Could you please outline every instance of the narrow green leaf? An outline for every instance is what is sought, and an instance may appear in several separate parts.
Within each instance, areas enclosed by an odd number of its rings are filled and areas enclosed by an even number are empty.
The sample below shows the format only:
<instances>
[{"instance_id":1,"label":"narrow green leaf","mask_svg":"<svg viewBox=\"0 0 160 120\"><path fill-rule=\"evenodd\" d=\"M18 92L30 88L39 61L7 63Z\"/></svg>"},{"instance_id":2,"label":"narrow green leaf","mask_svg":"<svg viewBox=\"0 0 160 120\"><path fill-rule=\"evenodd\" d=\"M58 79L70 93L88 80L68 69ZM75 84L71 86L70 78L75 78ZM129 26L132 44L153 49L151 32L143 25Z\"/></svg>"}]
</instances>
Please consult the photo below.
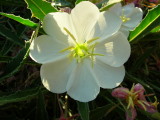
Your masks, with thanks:
<instances>
[{"instance_id":1,"label":"narrow green leaf","mask_svg":"<svg viewBox=\"0 0 160 120\"><path fill-rule=\"evenodd\" d=\"M25 19L19 16L16 16L12 14L9 14L0 12L0 15L2 15L9 18L14 20L24 25L29 27L36 28L37 26L37 24L33 22L28 19Z\"/></svg>"},{"instance_id":2,"label":"narrow green leaf","mask_svg":"<svg viewBox=\"0 0 160 120\"><path fill-rule=\"evenodd\" d=\"M158 5L158 6L150 10L149 11L147 15L146 16L138 26L138 27L135 28L135 30L131 31L129 37L129 41L131 42L139 39L145 36L146 35L154 28L158 25L160 25L160 5Z\"/></svg>"},{"instance_id":3,"label":"narrow green leaf","mask_svg":"<svg viewBox=\"0 0 160 120\"><path fill-rule=\"evenodd\" d=\"M86 0L76 0L75 4L77 4L83 1L88 1Z\"/></svg>"},{"instance_id":4,"label":"narrow green leaf","mask_svg":"<svg viewBox=\"0 0 160 120\"><path fill-rule=\"evenodd\" d=\"M111 104L109 104L102 107L99 107L91 111L90 112L90 120L98 120L105 116L105 115L109 109L113 107L115 105Z\"/></svg>"},{"instance_id":5,"label":"narrow green leaf","mask_svg":"<svg viewBox=\"0 0 160 120\"><path fill-rule=\"evenodd\" d=\"M5 55L11 50L14 45L14 43L8 40L7 40L2 44L4 45L0 47L1 48L0 52L0 56L4 56Z\"/></svg>"},{"instance_id":6,"label":"narrow green leaf","mask_svg":"<svg viewBox=\"0 0 160 120\"><path fill-rule=\"evenodd\" d=\"M38 93L37 104L36 116L36 120L48 120L48 116L45 105L44 96L42 91L40 89Z\"/></svg>"},{"instance_id":7,"label":"narrow green leaf","mask_svg":"<svg viewBox=\"0 0 160 120\"><path fill-rule=\"evenodd\" d=\"M159 40L160 38L160 30L159 32L155 32L151 33L150 31L150 34L147 35L141 40L144 41L142 40L146 41Z\"/></svg>"},{"instance_id":8,"label":"narrow green leaf","mask_svg":"<svg viewBox=\"0 0 160 120\"><path fill-rule=\"evenodd\" d=\"M51 12L55 12L59 11L52 6L51 7L51 3L45 1L39 0L25 0L26 4L27 2L28 7L31 11L32 12L32 16L37 18L41 20L43 20L44 16L49 13Z\"/></svg>"},{"instance_id":9,"label":"narrow green leaf","mask_svg":"<svg viewBox=\"0 0 160 120\"><path fill-rule=\"evenodd\" d=\"M26 46L16 55L18 56L16 56L9 62L5 68L5 70L4 75L3 73L0 77L0 82L1 82L6 78L11 76L16 73L19 69L24 63L29 54L29 50L30 42L26 42Z\"/></svg>"},{"instance_id":10,"label":"narrow green leaf","mask_svg":"<svg viewBox=\"0 0 160 120\"><path fill-rule=\"evenodd\" d=\"M153 118L157 120L160 120L160 113L158 112L154 113L150 116Z\"/></svg>"},{"instance_id":11,"label":"narrow green leaf","mask_svg":"<svg viewBox=\"0 0 160 120\"><path fill-rule=\"evenodd\" d=\"M2 25L0 25L0 34L9 40L21 46L24 46L24 41L20 40L18 36L14 33L12 32L8 29Z\"/></svg>"},{"instance_id":12,"label":"narrow green leaf","mask_svg":"<svg viewBox=\"0 0 160 120\"><path fill-rule=\"evenodd\" d=\"M89 120L89 108L88 103L78 102L77 100L78 110L80 115L82 119L83 120Z\"/></svg>"},{"instance_id":13,"label":"narrow green leaf","mask_svg":"<svg viewBox=\"0 0 160 120\"><path fill-rule=\"evenodd\" d=\"M41 88L37 87L35 88L29 89L21 91L16 92L5 96L0 97L0 105L3 105L9 103L18 102L27 100L32 99L32 98L37 96L39 92L39 89ZM45 91L45 89L42 90Z\"/></svg>"},{"instance_id":14,"label":"narrow green leaf","mask_svg":"<svg viewBox=\"0 0 160 120\"><path fill-rule=\"evenodd\" d=\"M151 30L151 33L160 32L160 25Z\"/></svg>"}]
</instances>

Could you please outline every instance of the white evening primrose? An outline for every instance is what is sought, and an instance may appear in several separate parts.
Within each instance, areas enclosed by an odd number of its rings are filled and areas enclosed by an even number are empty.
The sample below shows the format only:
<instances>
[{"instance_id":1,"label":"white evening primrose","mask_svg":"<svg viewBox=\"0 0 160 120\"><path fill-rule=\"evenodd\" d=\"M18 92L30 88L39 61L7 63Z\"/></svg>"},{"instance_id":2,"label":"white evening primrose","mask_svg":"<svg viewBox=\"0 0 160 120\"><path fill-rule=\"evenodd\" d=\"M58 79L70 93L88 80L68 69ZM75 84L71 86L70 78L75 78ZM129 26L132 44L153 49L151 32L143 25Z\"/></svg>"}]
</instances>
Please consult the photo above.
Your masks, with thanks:
<instances>
[{"instance_id":1,"label":"white evening primrose","mask_svg":"<svg viewBox=\"0 0 160 120\"><path fill-rule=\"evenodd\" d=\"M99 10L93 3L86 1L78 4L72 10L70 14L64 12L60 12L50 13L45 16L43 23L43 28L47 35L42 35L34 39L31 44L30 51L30 57L35 61L42 64L40 72L41 79L44 86L50 91L54 93L62 93L67 92L68 95L74 99L83 102L87 102L95 99L98 94L100 90L100 87L105 88L113 88L120 84L123 80L125 74L125 70L123 65L128 59L130 55L130 46L125 35L117 31L119 30L122 23L121 19L117 16L107 11L103 12L99 12Z\"/></svg>"},{"instance_id":2,"label":"white evening primrose","mask_svg":"<svg viewBox=\"0 0 160 120\"><path fill-rule=\"evenodd\" d=\"M120 30L122 32L128 36L129 35L129 31L134 29L140 22L142 20L143 14L143 10L142 12L141 8L135 7L133 3L123 6L122 7L121 3L117 3L119 4L116 4L109 9L109 11L117 15L121 18L122 22L123 22Z\"/></svg>"}]
</instances>

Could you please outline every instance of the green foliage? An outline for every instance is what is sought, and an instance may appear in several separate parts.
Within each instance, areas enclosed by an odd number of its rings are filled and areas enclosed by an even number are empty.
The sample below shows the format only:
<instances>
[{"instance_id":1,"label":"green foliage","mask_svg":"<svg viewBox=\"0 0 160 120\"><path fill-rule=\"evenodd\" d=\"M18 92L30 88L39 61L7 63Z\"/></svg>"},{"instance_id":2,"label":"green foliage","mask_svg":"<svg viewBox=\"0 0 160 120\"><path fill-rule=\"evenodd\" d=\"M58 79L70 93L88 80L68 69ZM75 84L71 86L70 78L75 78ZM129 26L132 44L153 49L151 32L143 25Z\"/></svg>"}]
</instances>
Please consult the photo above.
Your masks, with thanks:
<instances>
[{"instance_id":1,"label":"green foliage","mask_svg":"<svg viewBox=\"0 0 160 120\"><path fill-rule=\"evenodd\" d=\"M107 113L110 109L110 108L114 107L113 104L109 104L102 107L99 107L91 111L90 112L90 119L92 120L96 120L100 119L107 114Z\"/></svg>"},{"instance_id":2,"label":"green foliage","mask_svg":"<svg viewBox=\"0 0 160 120\"><path fill-rule=\"evenodd\" d=\"M36 28L37 26L37 24L33 22L28 19L25 19L19 16L16 16L12 14L9 14L0 12L0 15L2 15L9 18L14 20L24 25L29 27Z\"/></svg>"},{"instance_id":3,"label":"green foliage","mask_svg":"<svg viewBox=\"0 0 160 120\"><path fill-rule=\"evenodd\" d=\"M141 68L141 66L142 66L144 61L152 54L150 53L153 53L154 48L149 48L151 49L146 50L146 52L140 56L136 61L135 59L134 66L132 66L131 71L134 72Z\"/></svg>"},{"instance_id":4,"label":"green foliage","mask_svg":"<svg viewBox=\"0 0 160 120\"><path fill-rule=\"evenodd\" d=\"M75 4L77 4L83 1L88 1L86 0L76 0Z\"/></svg>"},{"instance_id":5,"label":"green foliage","mask_svg":"<svg viewBox=\"0 0 160 120\"><path fill-rule=\"evenodd\" d=\"M151 30L151 33L160 32L160 25Z\"/></svg>"},{"instance_id":6,"label":"green foliage","mask_svg":"<svg viewBox=\"0 0 160 120\"><path fill-rule=\"evenodd\" d=\"M89 120L89 108L88 103L78 102L77 100L78 110L80 115L82 119L83 120Z\"/></svg>"},{"instance_id":7,"label":"green foliage","mask_svg":"<svg viewBox=\"0 0 160 120\"><path fill-rule=\"evenodd\" d=\"M147 35L151 30L159 25L160 25L160 11L159 13L160 9L160 5L158 5L158 6L154 8L151 10L149 10L148 14L146 16L138 26L139 27L135 28L136 29L130 32L129 40L130 42L134 42L143 37Z\"/></svg>"},{"instance_id":8,"label":"green foliage","mask_svg":"<svg viewBox=\"0 0 160 120\"><path fill-rule=\"evenodd\" d=\"M41 20L43 20L44 16L49 13L52 12L57 12L57 10L52 6L50 5L52 4L45 1L39 0L25 0L25 2L26 2L28 7L31 11L32 13L32 17L35 17Z\"/></svg>"},{"instance_id":9,"label":"green foliage","mask_svg":"<svg viewBox=\"0 0 160 120\"><path fill-rule=\"evenodd\" d=\"M64 118L74 117L75 120L125 120L125 110L122 106L120 101L111 96L112 89L102 89L98 96L95 100L88 103L77 102L70 98L71 97L66 98L66 94L59 94L58 96L41 87L40 72L40 65L32 61L29 57L29 49L31 40L38 35L45 34L41 27L39 30L38 21L40 24L43 20L44 16L50 12L57 12L60 8L67 7L73 8L75 5L85 0L47 0L30 0L0 0L1 10L0 15L0 86L0 119L5 120L28 120L48 120L59 119L64 111ZM150 95L154 94L159 100L160 96L159 77L160 79L160 34L160 5L149 11L137 28L130 33L129 40L136 44L131 44L132 52L131 56L127 63L125 63L126 74L122 86L130 89L133 83L139 83L143 85L146 90L145 93ZM159 113L150 114L137 108L138 115L137 120L145 119L148 120L159 120ZM104 11L116 3L109 4L105 4L109 0L103 0L96 4L100 9L100 11ZM147 96L147 100L150 102L154 102L153 96ZM55 1L55 7L52 7L49 2ZM40 20L34 19L30 20L31 14ZM27 4L32 13L28 15ZM148 7L144 9L148 12ZM61 101L60 105L57 101ZM78 112L80 116L77 117ZM36 30L35 34L32 33ZM160 109L159 105L157 109Z\"/></svg>"},{"instance_id":10,"label":"green foliage","mask_svg":"<svg viewBox=\"0 0 160 120\"><path fill-rule=\"evenodd\" d=\"M40 90L38 92L37 105L36 118L36 120L49 120L48 117L48 115L46 109L44 97L43 92L44 91Z\"/></svg>"},{"instance_id":11,"label":"green foliage","mask_svg":"<svg viewBox=\"0 0 160 120\"><path fill-rule=\"evenodd\" d=\"M22 0L0 0L0 5L11 6L25 6L25 2Z\"/></svg>"},{"instance_id":12,"label":"green foliage","mask_svg":"<svg viewBox=\"0 0 160 120\"><path fill-rule=\"evenodd\" d=\"M6 78L11 76L17 72L23 64L26 59L27 58L29 54L29 50L30 42L26 42L26 46L18 53L16 57L15 57L10 61L9 62L6 67L5 70L5 71L0 77L0 82L1 82Z\"/></svg>"},{"instance_id":13,"label":"green foliage","mask_svg":"<svg viewBox=\"0 0 160 120\"><path fill-rule=\"evenodd\" d=\"M23 41L16 35L14 35L16 34L5 27L6 26L0 25L0 35L4 36L4 37L18 45L23 46L24 46L24 41Z\"/></svg>"},{"instance_id":14,"label":"green foliage","mask_svg":"<svg viewBox=\"0 0 160 120\"><path fill-rule=\"evenodd\" d=\"M18 91L14 93L8 95L2 96L0 98L0 105L2 105L10 103L23 101L31 99L35 97L39 94L39 90L42 88L39 87L35 87L37 88L33 88L21 91ZM45 91L44 88L43 91Z\"/></svg>"},{"instance_id":15,"label":"green foliage","mask_svg":"<svg viewBox=\"0 0 160 120\"><path fill-rule=\"evenodd\" d=\"M151 117L157 120L160 120L160 113L158 112L157 112L153 114L152 113Z\"/></svg>"}]
</instances>

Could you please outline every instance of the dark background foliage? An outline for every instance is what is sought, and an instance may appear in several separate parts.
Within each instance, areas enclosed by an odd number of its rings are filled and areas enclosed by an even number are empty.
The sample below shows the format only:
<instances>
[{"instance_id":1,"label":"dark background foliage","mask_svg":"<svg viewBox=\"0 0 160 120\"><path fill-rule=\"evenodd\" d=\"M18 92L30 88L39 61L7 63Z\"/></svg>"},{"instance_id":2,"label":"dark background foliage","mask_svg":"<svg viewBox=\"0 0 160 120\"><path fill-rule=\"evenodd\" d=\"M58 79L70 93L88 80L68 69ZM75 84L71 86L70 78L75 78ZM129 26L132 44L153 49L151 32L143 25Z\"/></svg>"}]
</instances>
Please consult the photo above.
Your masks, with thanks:
<instances>
[{"instance_id":1,"label":"dark background foliage","mask_svg":"<svg viewBox=\"0 0 160 120\"><path fill-rule=\"evenodd\" d=\"M45 89L42 84L40 78L39 73L40 65L34 62L29 58L28 54L29 42L26 42L31 38L32 32L36 29L24 25L20 23L1 15L0 18L0 120L54 120L60 118L62 113L61 109L68 115L77 116L73 119L80 120L81 118L77 114L79 110L81 116L89 113L83 113L81 111L90 109L90 120L125 120L125 111L117 99L113 98L111 95L112 89L101 89L101 91L97 98L93 101L85 104L77 102L72 99L64 93L59 95L50 92ZM126 75L122 86L126 87L131 88L133 83L139 83L143 85L146 90L146 94L154 94L159 100L160 96L160 28L160 23L156 21L160 21L160 19L158 16L158 20L153 21L152 24L143 31L142 32L141 36L135 34L137 29L130 34L129 40L131 40L132 53L130 58L125 65L126 71ZM35 23L39 23L38 19L32 16L31 10L27 9L27 4L22 0L0 0L0 12L12 14L34 21ZM55 8L68 7L74 8L76 1L72 0L55 0ZM138 115L137 120L155 120L150 114L140 110L137 107L138 111ZM143 6L143 10L147 13L150 8L146 7L150 5L149 3L145 4L147 6ZM154 102L154 96L150 96L146 99L151 102ZM107 1L102 1L96 5L100 7ZM40 28L39 34L44 33ZM149 24L147 20L143 24ZM139 30L142 30L143 26L140 26ZM149 16L147 19L151 18L153 16ZM136 38L132 37L136 36Z\"/></svg>"}]
</instances>

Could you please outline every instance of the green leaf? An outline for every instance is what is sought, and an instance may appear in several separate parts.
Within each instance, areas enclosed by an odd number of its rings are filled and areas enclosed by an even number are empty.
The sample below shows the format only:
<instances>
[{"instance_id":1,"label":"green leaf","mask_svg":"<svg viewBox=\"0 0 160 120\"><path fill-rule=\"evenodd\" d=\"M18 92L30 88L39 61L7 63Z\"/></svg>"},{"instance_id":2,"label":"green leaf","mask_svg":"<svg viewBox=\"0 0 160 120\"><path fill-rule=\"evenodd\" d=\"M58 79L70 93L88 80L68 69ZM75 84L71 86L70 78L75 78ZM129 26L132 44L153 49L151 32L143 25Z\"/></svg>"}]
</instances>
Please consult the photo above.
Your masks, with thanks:
<instances>
[{"instance_id":1,"label":"green leaf","mask_svg":"<svg viewBox=\"0 0 160 120\"><path fill-rule=\"evenodd\" d=\"M0 52L0 56L4 56L5 55L11 50L14 45L14 43L8 40L7 40L2 44L4 45L0 47L1 48Z\"/></svg>"},{"instance_id":2,"label":"green leaf","mask_svg":"<svg viewBox=\"0 0 160 120\"><path fill-rule=\"evenodd\" d=\"M89 120L89 108L88 103L78 102L77 100L78 110L80 115L82 119L83 120Z\"/></svg>"},{"instance_id":3,"label":"green leaf","mask_svg":"<svg viewBox=\"0 0 160 120\"><path fill-rule=\"evenodd\" d=\"M25 19L19 16L16 16L12 14L9 14L0 12L0 15L2 15L9 18L14 20L24 25L29 27L36 28L38 25L37 24L33 22L28 19Z\"/></svg>"},{"instance_id":4,"label":"green leaf","mask_svg":"<svg viewBox=\"0 0 160 120\"><path fill-rule=\"evenodd\" d=\"M18 102L27 100L32 99L32 98L37 96L39 92L40 87L36 87L36 88L29 89L21 91L18 91L14 93L4 96L0 97L0 105L3 105L9 103ZM46 89L43 89L43 91L46 91Z\"/></svg>"},{"instance_id":5,"label":"green leaf","mask_svg":"<svg viewBox=\"0 0 160 120\"><path fill-rule=\"evenodd\" d=\"M30 42L26 42L26 46L16 55L18 56L16 56L7 64L5 68L5 72L0 76L0 82L1 82L6 78L11 76L16 73L19 69L24 63L29 54L29 50Z\"/></svg>"},{"instance_id":6,"label":"green leaf","mask_svg":"<svg viewBox=\"0 0 160 120\"><path fill-rule=\"evenodd\" d=\"M23 41L20 39L19 38L14 32L12 32L8 29L2 25L0 25L0 34L9 40L15 43L16 44L17 44L23 47L24 45L24 41Z\"/></svg>"},{"instance_id":7,"label":"green leaf","mask_svg":"<svg viewBox=\"0 0 160 120\"><path fill-rule=\"evenodd\" d=\"M86 0L76 0L75 4L77 4L83 1L88 1Z\"/></svg>"},{"instance_id":8,"label":"green leaf","mask_svg":"<svg viewBox=\"0 0 160 120\"><path fill-rule=\"evenodd\" d=\"M90 120L98 120L105 116L105 115L109 109L110 109L115 106L112 105L114 104L109 104L102 107L99 107L91 111L90 112Z\"/></svg>"},{"instance_id":9,"label":"green leaf","mask_svg":"<svg viewBox=\"0 0 160 120\"><path fill-rule=\"evenodd\" d=\"M143 41L144 39L145 43L147 41L159 40L160 36L160 31L158 32L151 33L150 31L150 34L146 35L142 40Z\"/></svg>"},{"instance_id":10,"label":"green leaf","mask_svg":"<svg viewBox=\"0 0 160 120\"><path fill-rule=\"evenodd\" d=\"M150 10L149 11L147 15L146 16L138 26L138 27L135 28L135 30L131 31L129 37L129 41L132 42L132 41L134 42L139 39L145 36L154 28L158 25L160 25L160 5L158 5L158 6Z\"/></svg>"},{"instance_id":11,"label":"green leaf","mask_svg":"<svg viewBox=\"0 0 160 120\"><path fill-rule=\"evenodd\" d=\"M160 25L151 30L151 33L160 32Z\"/></svg>"},{"instance_id":12,"label":"green leaf","mask_svg":"<svg viewBox=\"0 0 160 120\"><path fill-rule=\"evenodd\" d=\"M157 120L160 120L160 113L158 112L154 113L150 116L153 118Z\"/></svg>"},{"instance_id":13,"label":"green leaf","mask_svg":"<svg viewBox=\"0 0 160 120\"><path fill-rule=\"evenodd\" d=\"M39 0L25 0L26 4L27 2L28 7L31 11L32 13L32 17L35 17L41 20L43 20L44 16L49 13L51 12L55 12L59 11L52 6L51 7L51 3L45 1Z\"/></svg>"}]
</instances>

